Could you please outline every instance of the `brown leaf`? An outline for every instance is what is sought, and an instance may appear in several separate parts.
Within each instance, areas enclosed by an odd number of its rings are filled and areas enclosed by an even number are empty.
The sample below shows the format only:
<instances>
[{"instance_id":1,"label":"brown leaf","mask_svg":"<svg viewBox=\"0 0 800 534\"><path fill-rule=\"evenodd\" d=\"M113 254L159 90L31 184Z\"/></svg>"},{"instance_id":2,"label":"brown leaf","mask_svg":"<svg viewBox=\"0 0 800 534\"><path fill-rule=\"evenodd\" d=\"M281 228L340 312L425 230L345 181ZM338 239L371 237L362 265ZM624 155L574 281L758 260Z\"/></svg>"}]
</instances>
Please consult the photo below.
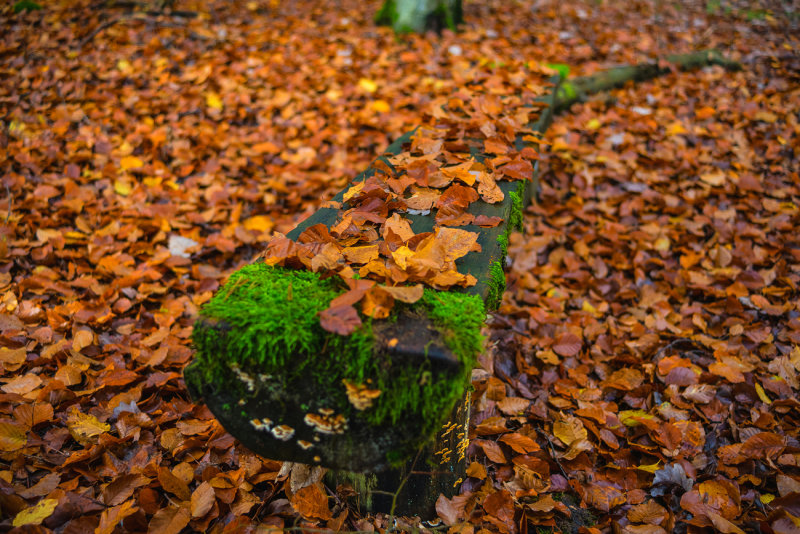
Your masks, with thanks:
<instances>
[{"instance_id":1,"label":"brown leaf","mask_svg":"<svg viewBox=\"0 0 800 534\"><path fill-rule=\"evenodd\" d=\"M585 440L588 434L581 420L578 418L567 414L563 416L553 424L553 435L561 441L564 445L568 446L579 440Z\"/></svg>"},{"instance_id":2,"label":"brown leaf","mask_svg":"<svg viewBox=\"0 0 800 534\"><path fill-rule=\"evenodd\" d=\"M412 304L421 299L424 294L424 286L421 284L417 284L412 286L382 286L382 289L392 295L395 299L405 303Z\"/></svg>"},{"instance_id":3,"label":"brown leaf","mask_svg":"<svg viewBox=\"0 0 800 534\"><path fill-rule=\"evenodd\" d=\"M194 518L199 518L205 516L211 509L216 499L215 493L213 488L207 481L203 481L192 493L190 502L191 516Z\"/></svg>"},{"instance_id":4,"label":"brown leaf","mask_svg":"<svg viewBox=\"0 0 800 534\"><path fill-rule=\"evenodd\" d=\"M103 511L100 517L100 523L95 530L95 534L112 534L119 523L127 517L135 513L139 508L132 499L121 504L114 506Z\"/></svg>"},{"instance_id":5,"label":"brown leaf","mask_svg":"<svg viewBox=\"0 0 800 534\"><path fill-rule=\"evenodd\" d=\"M507 461L503 453L501 448L497 443L493 441L477 439L472 442L479 446L480 446L490 461L499 464L503 464Z\"/></svg>"},{"instance_id":6,"label":"brown leaf","mask_svg":"<svg viewBox=\"0 0 800 534\"><path fill-rule=\"evenodd\" d=\"M533 176L533 166L529 161L517 158L500 168L501 173L513 179L522 180L532 180Z\"/></svg>"},{"instance_id":7,"label":"brown leaf","mask_svg":"<svg viewBox=\"0 0 800 534\"><path fill-rule=\"evenodd\" d=\"M496 216L488 217L484 215L478 215L473 219L473 224L485 228L492 228L497 226L501 224L505 219Z\"/></svg>"},{"instance_id":8,"label":"brown leaf","mask_svg":"<svg viewBox=\"0 0 800 534\"><path fill-rule=\"evenodd\" d=\"M565 357L571 357L576 355L579 353L582 346L582 340L577 336L571 332L563 332L557 336L552 347L555 353Z\"/></svg>"},{"instance_id":9,"label":"brown leaf","mask_svg":"<svg viewBox=\"0 0 800 534\"><path fill-rule=\"evenodd\" d=\"M295 493L291 500L292 507L300 514L304 517L324 520L328 520L333 517L328 505L328 499L324 492L321 490L317 484L314 484L300 489L297 493Z\"/></svg>"},{"instance_id":10,"label":"brown leaf","mask_svg":"<svg viewBox=\"0 0 800 534\"><path fill-rule=\"evenodd\" d=\"M187 506L182 505L178 506L171 505L167 507L157 511L153 516L148 525L148 532L156 534L179 534L188 524L191 519L191 516Z\"/></svg>"},{"instance_id":11,"label":"brown leaf","mask_svg":"<svg viewBox=\"0 0 800 534\"><path fill-rule=\"evenodd\" d=\"M16 377L9 382L3 385L0 389L6 393L12 393L20 395L24 395L39 387L42 383L42 379L37 374L29 373L24 375Z\"/></svg>"},{"instance_id":12,"label":"brown leaf","mask_svg":"<svg viewBox=\"0 0 800 534\"><path fill-rule=\"evenodd\" d=\"M585 497L587 504L604 512L608 513L614 508L626 502L625 495L619 490L613 486L607 485L591 484L586 487Z\"/></svg>"},{"instance_id":13,"label":"brown leaf","mask_svg":"<svg viewBox=\"0 0 800 534\"><path fill-rule=\"evenodd\" d=\"M30 487L17 492L17 494L24 499L30 499L36 497L42 497L51 493L58 485L61 479L61 475L57 473L49 473L40 479L37 483Z\"/></svg>"},{"instance_id":14,"label":"brown leaf","mask_svg":"<svg viewBox=\"0 0 800 534\"><path fill-rule=\"evenodd\" d=\"M514 523L514 504L510 492L503 489L490 494L485 499L483 503L484 510L489 514L496 517L508 525L513 529Z\"/></svg>"},{"instance_id":15,"label":"brown leaf","mask_svg":"<svg viewBox=\"0 0 800 534\"><path fill-rule=\"evenodd\" d=\"M344 336L350 334L363 324L362 323L357 311L352 305L346 305L333 308L329 308L320 312L320 324L322 328L330 332Z\"/></svg>"},{"instance_id":16,"label":"brown leaf","mask_svg":"<svg viewBox=\"0 0 800 534\"><path fill-rule=\"evenodd\" d=\"M530 401L526 399L518 397L503 397L497 404L497 406L503 414L511 416L524 414L524 413L530 404Z\"/></svg>"},{"instance_id":17,"label":"brown leaf","mask_svg":"<svg viewBox=\"0 0 800 534\"><path fill-rule=\"evenodd\" d=\"M439 517L448 525L456 524L464 515L464 501L458 501L457 498L449 499L442 494L440 494L435 505L436 511Z\"/></svg>"},{"instance_id":18,"label":"brown leaf","mask_svg":"<svg viewBox=\"0 0 800 534\"><path fill-rule=\"evenodd\" d=\"M347 247L342 250L342 254L347 261L352 264L365 264L379 257L378 246L376 245L363 246Z\"/></svg>"},{"instance_id":19,"label":"brown leaf","mask_svg":"<svg viewBox=\"0 0 800 534\"><path fill-rule=\"evenodd\" d=\"M103 489L103 500L107 506L116 506L124 502L131 497L136 489L140 487L145 486L150 483L150 479L141 475L135 474L124 474L117 477Z\"/></svg>"},{"instance_id":20,"label":"brown leaf","mask_svg":"<svg viewBox=\"0 0 800 534\"><path fill-rule=\"evenodd\" d=\"M630 368L623 368L612 373L610 377L603 382L603 386L625 391L630 391L640 386L644 380L643 374L638 370Z\"/></svg>"},{"instance_id":21,"label":"brown leaf","mask_svg":"<svg viewBox=\"0 0 800 534\"><path fill-rule=\"evenodd\" d=\"M537 442L531 438L522 434L515 432L516 433L505 434L499 440L508 445L516 452L522 454L526 454L531 452L535 452L541 449Z\"/></svg>"},{"instance_id":22,"label":"brown leaf","mask_svg":"<svg viewBox=\"0 0 800 534\"><path fill-rule=\"evenodd\" d=\"M785 449L786 445L785 439L779 435L771 432L760 432L750 437L742 443L741 453L748 457L755 459L767 459L775 457Z\"/></svg>"},{"instance_id":23,"label":"brown leaf","mask_svg":"<svg viewBox=\"0 0 800 534\"><path fill-rule=\"evenodd\" d=\"M411 227L410 222L406 219L402 217L397 213L395 213L384 222L381 229L381 233L384 239L388 243L393 243L398 245L406 243L409 239L413 238L415 234Z\"/></svg>"},{"instance_id":24,"label":"brown leaf","mask_svg":"<svg viewBox=\"0 0 800 534\"><path fill-rule=\"evenodd\" d=\"M665 508L652 500L650 500L645 503L637 505L630 509L627 513L628 519L633 523L646 523L654 525L660 525L668 519L668 513Z\"/></svg>"},{"instance_id":25,"label":"brown leaf","mask_svg":"<svg viewBox=\"0 0 800 534\"><path fill-rule=\"evenodd\" d=\"M158 479L163 489L168 492L173 494L179 499L183 501L188 501L191 497L191 492L186 483L177 477L166 467L160 467L158 473Z\"/></svg>"}]
</instances>

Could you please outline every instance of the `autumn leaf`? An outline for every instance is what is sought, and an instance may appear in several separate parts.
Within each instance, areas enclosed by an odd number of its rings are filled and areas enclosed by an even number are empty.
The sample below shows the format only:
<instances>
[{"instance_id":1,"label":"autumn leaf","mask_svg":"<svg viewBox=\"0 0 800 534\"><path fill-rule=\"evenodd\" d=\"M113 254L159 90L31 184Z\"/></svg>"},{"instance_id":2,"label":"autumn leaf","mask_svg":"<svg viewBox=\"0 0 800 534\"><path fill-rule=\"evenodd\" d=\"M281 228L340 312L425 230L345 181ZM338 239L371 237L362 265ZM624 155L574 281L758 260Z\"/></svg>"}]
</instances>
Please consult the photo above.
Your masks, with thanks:
<instances>
[{"instance_id":1,"label":"autumn leaf","mask_svg":"<svg viewBox=\"0 0 800 534\"><path fill-rule=\"evenodd\" d=\"M295 493L291 500L292 507L300 514L304 517L328 520L333 517L328 505L328 498L319 487L316 483L300 489Z\"/></svg>"},{"instance_id":2,"label":"autumn leaf","mask_svg":"<svg viewBox=\"0 0 800 534\"><path fill-rule=\"evenodd\" d=\"M24 447L27 441L26 428L20 424L5 422L0 422L0 451L9 452L18 450Z\"/></svg>"},{"instance_id":3,"label":"autumn leaf","mask_svg":"<svg viewBox=\"0 0 800 534\"><path fill-rule=\"evenodd\" d=\"M160 534L177 534L186 527L191 519L191 515L186 506L177 506L171 505L157 511L153 516L148 525L150 532L157 532Z\"/></svg>"},{"instance_id":4,"label":"autumn leaf","mask_svg":"<svg viewBox=\"0 0 800 534\"><path fill-rule=\"evenodd\" d=\"M569 415L565 415L553 424L553 435L559 439L564 445L569 446L579 440L585 440L588 434L583 424L580 419Z\"/></svg>"},{"instance_id":5,"label":"autumn leaf","mask_svg":"<svg viewBox=\"0 0 800 534\"><path fill-rule=\"evenodd\" d=\"M139 508L132 499L102 511L100 518L100 523L95 532L98 534L112 534L120 523L127 517L137 512Z\"/></svg>"},{"instance_id":6,"label":"autumn leaf","mask_svg":"<svg viewBox=\"0 0 800 534\"><path fill-rule=\"evenodd\" d=\"M222 110L223 104L218 94L214 92L209 92L205 94L206 101L206 105L211 108L218 111Z\"/></svg>"},{"instance_id":7,"label":"autumn leaf","mask_svg":"<svg viewBox=\"0 0 800 534\"><path fill-rule=\"evenodd\" d=\"M624 493L615 487L609 485L591 484L586 489L586 493L585 498L587 503L593 507L607 513L616 507L627 502Z\"/></svg>"},{"instance_id":8,"label":"autumn leaf","mask_svg":"<svg viewBox=\"0 0 800 534\"><path fill-rule=\"evenodd\" d=\"M502 464L506 463L506 458L500 447L496 442L487 440L473 440L484 452L489 460L498 464Z\"/></svg>"},{"instance_id":9,"label":"autumn leaf","mask_svg":"<svg viewBox=\"0 0 800 534\"><path fill-rule=\"evenodd\" d=\"M577 355L581 349L582 343L581 338L570 332L563 332L557 336L552 348L558 354L562 356L569 357Z\"/></svg>"},{"instance_id":10,"label":"autumn leaf","mask_svg":"<svg viewBox=\"0 0 800 534\"><path fill-rule=\"evenodd\" d=\"M320 324L322 328L330 332L343 336L348 335L363 324L362 323L355 308L351 305L342 305L332 308L328 308L320 312Z\"/></svg>"},{"instance_id":11,"label":"autumn leaf","mask_svg":"<svg viewBox=\"0 0 800 534\"><path fill-rule=\"evenodd\" d=\"M129 170L138 169L144 166L144 162L139 158L135 156L124 156L120 161L120 166L122 170Z\"/></svg>"},{"instance_id":12,"label":"autumn leaf","mask_svg":"<svg viewBox=\"0 0 800 534\"><path fill-rule=\"evenodd\" d=\"M15 527L20 527L28 525L39 525L46 519L51 516L58 504L58 499L42 499L37 503L19 512L14 518L12 525Z\"/></svg>"},{"instance_id":13,"label":"autumn leaf","mask_svg":"<svg viewBox=\"0 0 800 534\"><path fill-rule=\"evenodd\" d=\"M85 444L95 441L98 436L110 430L110 425L100 421L94 416L82 413L75 409L70 412L67 421L67 428L74 439L80 443Z\"/></svg>"},{"instance_id":14,"label":"autumn leaf","mask_svg":"<svg viewBox=\"0 0 800 534\"><path fill-rule=\"evenodd\" d=\"M191 499L191 516L194 518L204 517L211 509L216 499L214 491L210 484L206 481L204 481L192 492Z\"/></svg>"}]
</instances>

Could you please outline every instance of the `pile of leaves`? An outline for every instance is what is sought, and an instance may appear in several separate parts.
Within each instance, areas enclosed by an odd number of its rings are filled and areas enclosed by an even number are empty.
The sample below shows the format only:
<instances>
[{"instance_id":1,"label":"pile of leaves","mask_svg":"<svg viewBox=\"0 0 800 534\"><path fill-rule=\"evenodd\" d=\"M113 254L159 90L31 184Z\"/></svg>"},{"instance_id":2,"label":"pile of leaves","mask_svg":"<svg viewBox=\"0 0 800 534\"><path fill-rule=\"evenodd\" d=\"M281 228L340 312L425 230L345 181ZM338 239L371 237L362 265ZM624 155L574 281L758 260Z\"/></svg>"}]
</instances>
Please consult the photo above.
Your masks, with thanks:
<instances>
[{"instance_id":1,"label":"pile of leaves","mask_svg":"<svg viewBox=\"0 0 800 534\"><path fill-rule=\"evenodd\" d=\"M466 2L464 32L398 38L370 20L381 2L177 1L170 12L134 3L53 0L32 11L0 7L0 180L0 527L68 531L238 532L263 526L373 530L395 524L387 517L362 517L348 500L352 488L326 488L316 475L256 456L236 443L203 407L191 403L181 377L195 315L229 273L258 255L275 232L285 233L339 190L391 142L462 90L470 107L476 84L506 98L549 63L568 63L578 75L667 53L717 47L746 65L735 75L712 69L623 89L560 117L550 133L542 202L526 216L526 234L512 238L509 292L492 325L490 351L477 374L470 472L459 497L439 501L440 516L458 532L543 529L646 532L704 529L792 532L798 519L798 262L798 220L797 15L788 3L772 8L728 1L695 6L657 2Z\"/></svg>"},{"instance_id":2,"label":"pile of leaves","mask_svg":"<svg viewBox=\"0 0 800 534\"><path fill-rule=\"evenodd\" d=\"M354 304L362 301L362 313L372 319L388 318L396 299L406 303L414 303L422 297L424 284L442 290L476 285L477 281L471 274L458 272L455 261L480 248L477 232L452 227L472 225L492 227L504 222L501 217L476 216L466 210L479 199L490 204L504 201L504 195L496 180L532 180L534 160L539 155L530 145L518 151L514 147L517 137L529 132L526 128L535 102L518 97L519 87L505 87L510 97L502 101L497 94L485 92L487 88L479 78L473 81L474 92L461 91L442 104L434 102L433 115L414 131L408 147L387 159L373 162L374 174L348 188L335 207L339 209L336 221L330 228L320 223L305 229L294 242L281 234L274 236L268 244L262 260L267 264L304 268L324 276L334 273L346 282L349 289L331 302L330 306L319 315L323 329L347 336L362 324ZM416 234L406 214L427 215L436 210L434 231ZM522 92L531 98L544 91L544 87L534 87L532 81L526 85L538 90ZM478 161L470 154L477 151L484 156ZM533 141L540 141L534 135L526 135Z\"/></svg>"}]
</instances>

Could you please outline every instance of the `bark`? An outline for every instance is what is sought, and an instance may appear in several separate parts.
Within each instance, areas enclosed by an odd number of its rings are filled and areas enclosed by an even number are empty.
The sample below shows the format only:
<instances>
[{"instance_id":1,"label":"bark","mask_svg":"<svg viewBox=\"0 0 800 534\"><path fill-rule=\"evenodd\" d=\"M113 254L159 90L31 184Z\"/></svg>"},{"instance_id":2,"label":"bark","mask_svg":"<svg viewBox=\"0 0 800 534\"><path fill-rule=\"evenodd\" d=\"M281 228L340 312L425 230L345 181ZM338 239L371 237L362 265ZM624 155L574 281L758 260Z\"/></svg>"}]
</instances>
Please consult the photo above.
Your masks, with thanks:
<instances>
[{"instance_id":1,"label":"bark","mask_svg":"<svg viewBox=\"0 0 800 534\"><path fill-rule=\"evenodd\" d=\"M429 30L440 31L445 28L456 30L458 24L463 23L462 0L385 0L376 17L377 24L392 26L397 33L422 33Z\"/></svg>"}]
</instances>

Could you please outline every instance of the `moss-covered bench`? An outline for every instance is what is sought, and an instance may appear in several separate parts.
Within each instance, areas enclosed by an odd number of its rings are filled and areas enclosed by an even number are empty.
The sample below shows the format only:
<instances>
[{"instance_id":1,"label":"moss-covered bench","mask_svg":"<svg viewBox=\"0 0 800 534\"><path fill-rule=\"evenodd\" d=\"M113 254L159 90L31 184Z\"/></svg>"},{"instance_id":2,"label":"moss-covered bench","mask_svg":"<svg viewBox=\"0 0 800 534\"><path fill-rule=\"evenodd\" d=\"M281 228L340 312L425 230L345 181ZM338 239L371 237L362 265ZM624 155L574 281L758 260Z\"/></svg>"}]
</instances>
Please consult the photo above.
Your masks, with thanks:
<instances>
[{"instance_id":1,"label":"moss-covered bench","mask_svg":"<svg viewBox=\"0 0 800 534\"><path fill-rule=\"evenodd\" d=\"M410 187L394 167L404 154L426 151L423 131L417 130L401 137L344 191L287 235L272 242L266 256L234 273L222 289L203 307L193 333L197 356L184 372L192 398L204 401L226 429L250 449L269 458L327 467L338 473L335 481L350 481L361 495L363 509L431 517L438 494L453 495L465 472L469 409L467 392L473 367L483 348L481 330L487 311L497 306L505 287L503 268L510 231L521 228L522 211L538 184L538 164L520 179L493 182L500 192L469 203L455 231L441 225L444 203L425 211L401 207L402 217L389 224L391 207ZM464 236L478 236L454 257L457 270L438 274L434 287L455 276L460 282L441 291L433 287L385 286L376 293L394 303L386 313L370 313L374 318L347 314L348 298L366 284L363 276L413 261L428 261L412 255L426 244L446 235L453 237L450 247L457 250ZM508 150L520 154L549 126L555 110L598 88L595 78L575 80L561 89L555 87L533 105L535 120L515 134ZM494 172L508 161L481 150L490 144L457 142L455 148L468 162L460 170L474 174L485 168ZM383 239L370 246L349 246L347 227L352 219L359 222L354 243L370 232L382 232ZM336 276L327 270L344 256L358 268ZM606 86L624 82L605 72ZM383 188L382 205L369 196ZM419 169L405 173L422 184ZM642 65L648 78L661 70ZM641 70L633 69L628 79L641 78ZM385 263L370 263L378 257L390 257ZM368 307L374 312L383 304L372 302ZM703 53L710 64L718 57ZM445 164L438 171L458 168ZM392 198L389 187L401 192ZM378 187L374 177L384 175ZM401 238L391 232L409 234Z\"/></svg>"}]
</instances>

